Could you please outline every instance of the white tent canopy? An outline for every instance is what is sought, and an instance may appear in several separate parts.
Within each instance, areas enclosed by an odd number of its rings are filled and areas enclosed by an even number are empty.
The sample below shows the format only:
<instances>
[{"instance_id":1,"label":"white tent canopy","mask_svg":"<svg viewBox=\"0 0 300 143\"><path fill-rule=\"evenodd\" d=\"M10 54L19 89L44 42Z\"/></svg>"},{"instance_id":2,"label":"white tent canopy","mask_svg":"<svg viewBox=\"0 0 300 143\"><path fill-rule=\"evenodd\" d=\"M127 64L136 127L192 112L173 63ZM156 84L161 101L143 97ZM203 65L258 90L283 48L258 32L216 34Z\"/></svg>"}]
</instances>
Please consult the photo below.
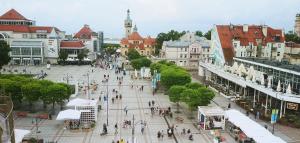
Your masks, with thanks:
<instances>
[{"instance_id":1,"label":"white tent canopy","mask_svg":"<svg viewBox=\"0 0 300 143\"><path fill-rule=\"evenodd\" d=\"M289 82L287 89L286 88L286 93L291 94L292 92L290 83Z\"/></svg>"},{"instance_id":2,"label":"white tent canopy","mask_svg":"<svg viewBox=\"0 0 300 143\"><path fill-rule=\"evenodd\" d=\"M264 75L262 73L261 75L261 85L264 85L265 83Z\"/></svg>"},{"instance_id":3,"label":"white tent canopy","mask_svg":"<svg viewBox=\"0 0 300 143\"><path fill-rule=\"evenodd\" d=\"M116 52L119 53L122 51L119 49L117 49Z\"/></svg>"},{"instance_id":4,"label":"white tent canopy","mask_svg":"<svg viewBox=\"0 0 300 143\"><path fill-rule=\"evenodd\" d=\"M68 110L60 111L56 119L57 120L76 120L80 119L81 112L76 110L70 109L66 109Z\"/></svg>"},{"instance_id":5,"label":"white tent canopy","mask_svg":"<svg viewBox=\"0 0 300 143\"><path fill-rule=\"evenodd\" d=\"M237 110L232 109L230 110L225 111L227 116L228 120L236 126L240 128L248 137L253 139L255 142L260 143L264 143L268 142L273 143L287 143L280 138L275 136L270 132L262 126L249 118Z\"/></svg>"},{"instance_id":6,"label":"white tent canopy","mask_svg":"<svg viewBox=\"0 0 300 143\"><path fill-rule=\"evenodd\" d=\"M276 91L279 92L281 91L281 83L279 79L278 84Z\"/></svg>"},{"instance_id":7,"label":"white tent canopy","mask_svg":"<svg viewBox=\"0 0 300 143\"><path fill-rule=\"evenodd\" d=\"M21 143L25 135L29 134L30 132L30 130L16 129L14 129L15 138L15 142L17 143Z\"/></svg>"},{"instance_id":8,"label":"white tent canopy","mask_svg":"<svg viewBox=\"0 0 300 143\"><path fill-rule=\"evenodd\" d=\"M67 104L66 106L70 106L68 107L73 106L88 106L86 105L95 106L96 105L98 100L92 100L86 99L77 98L70 100Z\"/></svg>"}]
</instances>

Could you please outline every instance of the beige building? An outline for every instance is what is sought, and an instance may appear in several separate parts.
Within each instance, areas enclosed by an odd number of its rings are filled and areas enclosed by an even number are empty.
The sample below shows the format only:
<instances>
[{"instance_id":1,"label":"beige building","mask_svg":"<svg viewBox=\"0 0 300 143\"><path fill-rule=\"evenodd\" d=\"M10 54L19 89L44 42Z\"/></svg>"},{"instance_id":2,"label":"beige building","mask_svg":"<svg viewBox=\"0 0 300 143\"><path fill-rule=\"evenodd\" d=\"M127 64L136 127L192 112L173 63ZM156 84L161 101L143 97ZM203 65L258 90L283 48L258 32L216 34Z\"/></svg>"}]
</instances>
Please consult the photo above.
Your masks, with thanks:
<instances>
[{"instance_id":1,"label":"beige building","mask_svg":"<svg viewBox=\"0 0 300 143\"><path fill-rule=\"evenodd\" d=\"M149 36L145 38L141 37L136 26L136 24L134 27L131 33L132 24L132 20L130 18L130 12L128 9L127 13L127 17L124 22L125 22L124 26L125 30L125 38L123 38L120 42L120 44L121 48L120 48L122 56L123 55L127 55L129 49L136 49L139 53L140 54L146 56L150 56L154 53L156 41L154 38L152 38Z\"/></svg>"},{"instance_id":2,"label":"beige building","mask_svg":"<svg viewBox=\"0 0 300 143\"><path fill-rule=\"evenodd\" d=\"M296 17L294 30L296 34L300 37L300 14L297 14Z\"/></svg>"},{"instance_id":3,"label":"beige building","mask_svg":"<svg viewBox=\"0 0 300 143\"><path fill-rule=\"evenodd\" d=\"M286 42L285 45L285 51L284 58L288 60L290 64L300 64L300 44L299 44L292 42Z\"/></svg>"}]
</instances>

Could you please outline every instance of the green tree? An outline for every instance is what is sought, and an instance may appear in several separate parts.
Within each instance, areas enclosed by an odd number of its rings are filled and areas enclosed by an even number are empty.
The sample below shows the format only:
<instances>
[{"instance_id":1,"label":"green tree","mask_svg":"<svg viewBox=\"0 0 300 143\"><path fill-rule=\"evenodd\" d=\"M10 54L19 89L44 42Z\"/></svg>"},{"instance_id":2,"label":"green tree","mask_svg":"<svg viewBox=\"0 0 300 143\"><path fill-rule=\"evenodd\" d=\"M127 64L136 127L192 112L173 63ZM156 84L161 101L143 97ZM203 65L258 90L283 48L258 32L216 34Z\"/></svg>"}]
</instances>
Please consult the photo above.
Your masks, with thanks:
<instances>
[{"instance_id":1,"label":"green tree","mask_svg":"<svg viewBox=\"0 0 300 143\"><path fill-rule=\"evenodd\" d=\"M32 82L22 85L22 89L25 100L27 100L29 102L30 110L32 110L32 106L34 102L38 101L41 95L40 91L41 85L37 82Z\"/></svg>"},{"instance_id":2,"label":"green tree","mask_svg":"<svg viewBox=\"0 0 300 143\"><path fill-rule=\"evenodd\" d=\"M176 85L184 85L191 82L191 77L189 73L181 69L169 68L165 69L161 72L161 82L168 90L171 86Z\"/></svg>"},{"instance_id":3,"label":"green tree","mask_svg":"<svg viewBox=\"0 0 300 143\"><path fill-rule=\"evenodd\" d=\"M196 36L203 37L203 35L202 31L196 31L195 34Z\"/></svg>"},{"instance_id":4,"label":"green tree","mask_svg":"<svg viewBox=\"0 0 300 143\"><path fill-rule=\"evenodd\" d=\"M205 87L201 87L198 89L188 89L184 90L181 94L182 98L181 100L187 104L189 108L190 112L191 110L191 116L193 110L197 109L198 106L207 106L213 98L214 96L214 92L213 92L209 89Z\"/></svg>"},{"instance_id":5,"label":"green tree","mask_svg":"<svg viewBox=\"0 0 300 143\"><path fill-rule=\"evenodd\" d=\"M181 98L181 94L185 89L186 91L186 87L185 86L181 86L175 85L173 86L168 90L169 100L172 102L176 103L177 107L177 113L179 113L179 101L180 103L182 96Z\"/></svg>"},{"instance_id":6,"label":"green tree","mask_svg":"<svg viewBox=\"0 0 300 143\"><path fill-rule=\"evenodd\" d=\"M294 31L289 31L289 32L285 34L285 41L287 42L291 42L291 41L296 43L300 43L300 37L296 36L298 35L293 32Z\"/></svg>"},{"instance_id":7,"label":"green tree","mask_svg":"<svg viewBox=\"0 0 300 143\"><path fill-rule=\"evenodd\" d=\"M192 89L198 89L202 87L203 87L203 85L199 83L193 82L194 83L189 83L185 85L187 88Z\"/></svg>"},{"instance_id":8,"label":"green tree","mask_svg":"<svg viewBox=\"0 0 300 143\"><path fill-rule=\"evenodd\" d=\"M64 64L65 62L68 57L68 53L64 50L60 50L59 55L59 59L63 61Z\"/></svg>"},{"instance_id":9,"label":"green tree","mask_svg":"<svg viewBox=\"0 0 300 143\"><path fill-rule=\"evenodd\" d=\"M43 102L43 106L45 110L47 108L47 104L50 104L51 102L51 98L48 94L48 88L49 86L55 84L51 81L47 80L42 80L38 82L41 84L41 89L40 87L41 96L40 98Z\"/></svg>"},{"instance_id":10,"label":"green tree","mask_svg":"<svg viewBox=\"0 0 300 143\"><path fill-rule=\"evenodd\" d=\"M88 55L89 50L87 49L84 49L80 50L80 51L77 56L78 60L79 60L78 64L81 64L84 58L86 58Z\"/></svg>"},{"instance_id":11,"label":"green tree","mask_svg":"<svg viewBox=\"0 0 300 143\"><path fill-rule=\"evenodd\" d=\"M208 31L204 34L204 37L209 40L211 40L211 30L210 30Z\"/></svg>"},{"instance_id":12,"label":"green tree","mask_svg":"<svg viewBox=\"0 0 300 143\"><path fill-rule=\"evenodd\" d=\"M139 69L143 67L150 67L151 64L151 60L147 59L149 58L143 57L141 58L135 59L131 61L131 64L134 69Z\"/></svg>"},{"instance_id":13,"label":"green tree","mask_svg":"<svg viewBox=\"0 0 300 143\"><path fill-rule=\"evenodd\" d=\"M62 104L65 99L67 95L67 88L59 84L53 84L49 86L47 91L48 93L49 98L50 96L50 101L52 104L52 108L54 111L54 107L55 103L60 103L62 106Z\"/></svg>"},{"instance_id":14,"label":"green tree","mask_svg":"<svg viewBox=\"0 0 300 143\"><path fill-rule=\"evenodd\" d=\"M167 33L159 33L156 38L155 54L158 55L164 41L177 40L183 35L187 32L184 31L180 32L173 30L172 30Z\"/></svg>"},{"instance_id":15,"label":"green tree","mask_svg":"<svg viewBox=\"0 0 300 143\"><path fill-rule=\"evenodd\" d=\"M131 48L131 49L128 50L128 55L127 53L128 58L130 61L136 59L141 58L141 56L136 49Z\"/></svg>"},{"instance_id":16,"label":"green tree","mask_svg":"<svg viewBox=\"0 0 300 143\"><path fill-rule=\"evenodd\" d=\"M0 71L4 65L8 64L8 62L9 62L11 58L10 59L9 53L11 50L8 44L4 40L0 40ZM1 75L1 71L0 73Z\"/></svg>"}]
</instances>

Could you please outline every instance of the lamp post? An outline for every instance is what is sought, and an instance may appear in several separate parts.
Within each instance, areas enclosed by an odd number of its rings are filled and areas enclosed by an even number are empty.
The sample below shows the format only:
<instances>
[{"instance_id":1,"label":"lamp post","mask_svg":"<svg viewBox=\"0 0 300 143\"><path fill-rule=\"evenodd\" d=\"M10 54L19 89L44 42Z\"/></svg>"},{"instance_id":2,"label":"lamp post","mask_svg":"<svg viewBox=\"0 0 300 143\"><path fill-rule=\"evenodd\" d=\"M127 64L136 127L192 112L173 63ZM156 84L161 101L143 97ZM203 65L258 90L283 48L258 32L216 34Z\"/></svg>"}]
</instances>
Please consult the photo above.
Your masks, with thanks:
<instances>
[{"instance_id":1,"label":"lamp post","mask_svg":"<svg viewBox=\"0 0 300 143\"><path fill-rule=\"evenodd\" d=\"M88 73L82 76L87 76L87 84L88 90L87 88L88 99L90 99L90 90L89 92L90 88L89 77L89 72L86 72Z\"/></svg>"},{"instance_id":2,"label":"lamp post","mask_svg":"<svg viewBox=\"0 0 300 143\"><path fill-rule=\"evenodd\" d=\"M69 84L70 77L71 78L73 78L68 72L63 79L66 80L67 84Z\"/></svg>"}]
</instances>

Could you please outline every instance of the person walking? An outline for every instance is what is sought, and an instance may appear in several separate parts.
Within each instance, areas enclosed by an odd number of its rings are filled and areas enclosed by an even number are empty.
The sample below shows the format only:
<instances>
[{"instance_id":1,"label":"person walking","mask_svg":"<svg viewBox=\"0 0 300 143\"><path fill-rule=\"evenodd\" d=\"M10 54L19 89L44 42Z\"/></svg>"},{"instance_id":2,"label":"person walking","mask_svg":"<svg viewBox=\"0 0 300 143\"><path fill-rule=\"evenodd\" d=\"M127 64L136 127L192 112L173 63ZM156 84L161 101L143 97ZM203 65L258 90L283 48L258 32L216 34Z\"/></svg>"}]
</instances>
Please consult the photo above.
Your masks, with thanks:
<instances>
[{"instance_id":1,"label":"person walking","mask_svg":"<svg viewBox=\"0 0 300 143\"><path fill-rule=\"evenodd\" d=\"M152 100L152 106L154 106L155 102L156 101Z\"/></svg>"},{"instance_id":2,"label":"person walking","mask_svg":"<svg viewBox=\"0 0 300 143\"><path fill-rule=\"evenodd\" d=\"M151 107L151 101L148 102L149 107Z\"/></svg>"},{"instance_id":3,"label":"person walking","mask_svg":"<svg viewBox=\"0 0 300 143\"><path fill-rule=\"evenodd\" d=\"M114 98L112 98L112 102L114 105Z\"/></svg>"},{"instance_id":4,"label":"person walking","mask_svg":"<svg viewBox=\"0 0 300 143\"><path fill-rule=\"evenodd\" d=\"M228 107L229 110L231 108L231 104L229 102Z\"/></svg>"},{"instance_id":5,"label":"person walking","mask_svg":"<svg viewBox=\"0 0 300 143\"><path fill-rule=\"evenodd\" d=\"M142 135L144 132L144 128L145 128L143 124L142 123L141 131Z\"/></svg>"}]
</instances>

